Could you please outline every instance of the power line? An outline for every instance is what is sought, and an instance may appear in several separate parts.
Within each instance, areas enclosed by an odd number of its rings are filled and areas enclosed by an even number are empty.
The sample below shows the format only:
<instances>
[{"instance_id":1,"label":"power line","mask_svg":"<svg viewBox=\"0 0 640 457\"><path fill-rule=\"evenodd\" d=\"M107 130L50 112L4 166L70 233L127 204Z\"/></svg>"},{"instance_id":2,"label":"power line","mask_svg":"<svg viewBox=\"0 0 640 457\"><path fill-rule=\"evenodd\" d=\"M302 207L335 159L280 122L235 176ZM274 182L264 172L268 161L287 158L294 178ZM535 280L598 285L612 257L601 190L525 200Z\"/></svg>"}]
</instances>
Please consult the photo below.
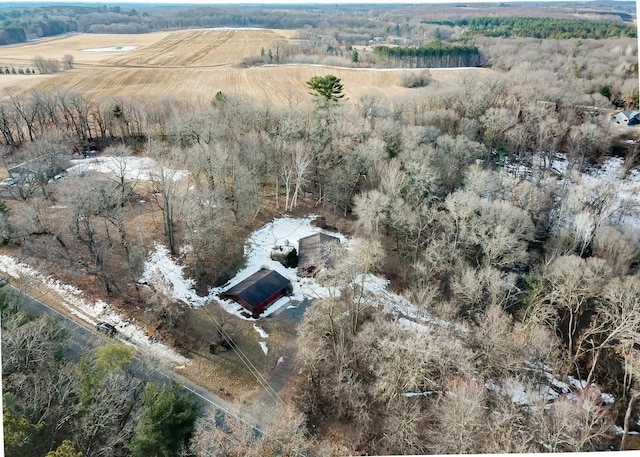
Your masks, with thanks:
<instances>
[{"instance_id":1,"label":"power line","mask_svg":"<svg viewBox=\"0 0 640 457\"><path fill-rule=\"evenodd\" d=\"M248 358L239 348L235 343L231 337L218 322L216 318L203 306L205 313L209 316L219 333L229 344L229 345L252 375L254 376L260 385L264 388L266 392L277 404L283 402L276 391L272 388L268 382Z\"/></svg>"}]
</instances>

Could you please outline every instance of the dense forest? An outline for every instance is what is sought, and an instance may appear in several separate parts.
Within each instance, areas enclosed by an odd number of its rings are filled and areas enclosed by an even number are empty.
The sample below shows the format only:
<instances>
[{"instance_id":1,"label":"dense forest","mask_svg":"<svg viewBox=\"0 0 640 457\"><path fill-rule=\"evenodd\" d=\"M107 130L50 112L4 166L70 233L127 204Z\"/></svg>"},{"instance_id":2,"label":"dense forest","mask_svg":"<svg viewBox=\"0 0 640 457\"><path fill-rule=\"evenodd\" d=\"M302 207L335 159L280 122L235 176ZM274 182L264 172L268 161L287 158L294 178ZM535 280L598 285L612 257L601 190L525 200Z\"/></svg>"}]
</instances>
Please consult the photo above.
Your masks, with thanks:
<instances>
[{"instance_id":1,"label":"dense forest","mask_svg":"<svg viewBox=\"0 0 640 457\"><path fill-rule=\"evenodd\" d=\"M477 47L473 46L444 46L439 42L435 42L424 46L415 48L376 46L373 51L380 65L398 68L459 67L467 67L480 66L482 63L482 57Z\"/></svg>"},{"instance_id":2,"label":"dense forest","mask_svg":"<svg viewBox=\"0 0 640 457\"><path fill-rule=\"evenodd\" d=\"M343 96L348 90L336 76L311 77L309 99L280 108L220 91L200 106L183 100L92 96L64 89L7 91L0 104L0 152L7 168L28 162L31 171L1 189L0 222L1 251L67 284L81 282L91 296L103 299L140 325L148 323L162 342L186 352L198 343L191 329L190 310L140 281L144 261L159 242L186 267L198 290L224 283L239 269L248 233L276 217L314 213L343 228L354 244L327 253L330 259L316 279L331 292L313 301L296 329L295 369L286 395L257 431L241 419L206 413L175 386L157 386L132 368L132 347L108 343L75 360L66 351L67 334L53 321L23 314L10 295L0 295L5 453L12 456L134 456L355 455L597 451L631 447L629 431L640 431L640 245L637 192L621 186L639 167L637 132L611 127L610 114L615 107L638 107L637 40L619 36L605 40L475 36L454 52L482 58L496 72L442 83L425 78L408 95L391 97L376 92L352 100ZM314 38L316 48L344 53L355 65L353 42L393 34L407 37L401 47L375 47L386 65L426 67L441 45L418 47L438 36L458 33L453 26L391 21L376 7L366 13L379 18L368 27L362 18L352 35L339 27L354 19L355 6L344 6L332 34ZM184 16L137 11L103 7L78 10L77 30L106 31L214 25L199 7ZM84 173L51 179L89 151L116 159L108 174ZM364 287L368 273L384 277L406 306L389 306L389 296ZM148 169L148 179L128 179L126 157L142 157L161 166ZM7 12L4 24L38 35L28 15ZM615 155L618 174L594 179L594 170ZM279 10L274 7L261 22L237 12L234 21L269 26ZM34 17L65 11L63 6L31 10ZM328 12L321 8L303 20L326 20ZM175 178L180 170L188 177L186 185ZM294 17L278 19L293 27Z\"/></svg>"},{"instance_id":3,"label":"dense forest","mask_svg":"<svg viewBox=\"0 0 640 457\"><path fill-rule=\"evenodd\" d=\"M475 17L456 21L434 22L439 24L465 27L465 35L479 35L497 37L528 37L546 39L556 39L587 38L602 39L618 37L635 37L637 28L619 23L599 22L573 19L534 17Z\"/></svg>"}]
</instances>

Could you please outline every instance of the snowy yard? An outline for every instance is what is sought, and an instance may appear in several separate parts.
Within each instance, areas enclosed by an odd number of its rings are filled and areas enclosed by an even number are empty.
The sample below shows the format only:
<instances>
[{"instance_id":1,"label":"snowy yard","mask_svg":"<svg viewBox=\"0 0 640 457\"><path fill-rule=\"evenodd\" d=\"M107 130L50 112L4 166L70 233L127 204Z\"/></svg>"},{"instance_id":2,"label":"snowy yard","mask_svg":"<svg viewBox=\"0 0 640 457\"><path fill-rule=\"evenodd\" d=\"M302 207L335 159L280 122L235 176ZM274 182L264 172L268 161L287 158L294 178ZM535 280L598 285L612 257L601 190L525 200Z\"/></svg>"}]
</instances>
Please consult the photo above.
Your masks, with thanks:
<instances>
[{"instance_id":1,"label":"snowy yard","mask_svg":"<svg viewBox=\"0 0 640 457\"><path fill-rule=\"evenodd\" d=\"M313 278L299 278L296 268L288 268L270 258L271 249L276 245L298 247L298 240L323 230L312 225L313 215L305 218L284 217L273 220L251 234L245 244L245 263L243 268L223 286L210 288L206 297L196 294L194 280L186 276L181 256L173 259L165 245L157 244L146 261L139 283L151 285L168 296L195 308L214 302L227 312L243 319L254 321L254 330L258 333L260 346L265 355L270 351L267 344L269 336L258 324L259 320L291 305L309 299L327 297L330 291ZM23 281L27 278L36 281L62 297L62 305L79 318L93 325L98 321L105 321L115 325L123 339L154 356L168 361L174 365L184 365L189 361L161 344L151 342L144 330L124 320L104 301L92 302L83 298L83 292L69 285L63 284L51 277L45 277L30 267L7 256L0 256L0 269L16 280ZM640 172L635 168L621 181L622 159L614 157L607 159L601 167L593 168L582 174L567 176L566 161L560 157L551 164L558 174L562 186L582 186L586 189L595 189L604 185L615 190L615 198L610 209L615 223L627 223L640 228L640 214L637 194L640 189ZM281 298L267 308L259 319L247 318L244 308L232 301L219 299L219 294L242 281L261 268L273 269L292 282L293 290L290 296ZM361 281L367 294L374 297L405 331L428 333L433 325L452 329L460 336L468 330L463 326L435 318L403 296L390 292L387 279L369 274ZM129 157L125 158L101 157L93 159L75 160L68 174L79 174L90 171L115 175L122 173L129 180L148 180L160 168L151 158ZM501 390L517 404L528 404L541 396L547 401L584 388L584 382L570 378L565 383L547 373L548 385L536 387L535 392L518 383L508 386L498 386L487 380L486 388ZM338 237L347 248L358 242L340 233L330 232L332 236ZM183 170L170 170L176 180L188 176ZM407 397L429 395L429 392L406 392ZM610 403L614 400L609 394L602 394L603 402Z\"/></svg>"},{"instance_id":2,"label":"snowy yard","mask_svg":"<svg viewBox=\"0 0 640 457\"><path fill-rule=\"evenodd\" d=\"M125 156L121 157L111 156L98 156L100 157L81 159L74 159L70 161L72 165L66 172L71 176L78 176L88 172L94 172L109 175L114 178L118 178L122 175L126 180L133 181L150 181L163 170L167 177L171 176L176 181L177 181L189 175L185 170L172 170L161 166L150 157L143 157Z\"/></svg>"}]
</instances>

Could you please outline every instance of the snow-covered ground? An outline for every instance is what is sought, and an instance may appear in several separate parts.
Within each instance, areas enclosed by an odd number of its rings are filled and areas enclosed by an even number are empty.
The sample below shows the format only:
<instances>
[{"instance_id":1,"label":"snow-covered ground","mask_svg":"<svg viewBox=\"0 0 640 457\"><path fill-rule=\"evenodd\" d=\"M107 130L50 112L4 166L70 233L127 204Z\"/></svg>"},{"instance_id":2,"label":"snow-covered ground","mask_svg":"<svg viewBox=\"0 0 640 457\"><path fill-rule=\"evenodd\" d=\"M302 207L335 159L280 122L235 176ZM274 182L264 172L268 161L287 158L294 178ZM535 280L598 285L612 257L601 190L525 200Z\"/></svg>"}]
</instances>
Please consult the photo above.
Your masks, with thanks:
<instances>
[{"instance_id":1,"label":"snow-covered ground","mask_svg":"<svg viewBox=\"0 0 640 457\"><path fill-rule=\"evenodd\" d=\"M297 269L284 267L281 263L270 258L272 248L277 245L281 246L286 245L298 248L298 240L323 230L310 224L316 216L311 216L304 218L296 218L286 217L275 219L250 235L245 245L245 265L234 277L221 287L210 288L207 296L200 296L195 292L193 280L185 276L184 267L179 263L180 257L176 259L171 257L167 248L158 244L146 262L143 274L139 282L153 286L157 290L174 299L180 300L192 307L198 307L214 301L227 312L241 319L256 321L248 316L246 310L235 301L219 299L220 293L232 287L260 269L265 267L276 271L291 281L293 290L290 296L280 298L266 309L257 320L270 316L287 306L295 306L305 300L326 297L330 295L330 290L320 284L313 278L301 278L297 276ZM363 280L360 276L366 294L382 305L384 310L394 316L406 331L413 330L428 332L428 323L448 328L454 324L434 317L402 296L389 291L389 280L368 273ZM268 354L267 339L269 335L260 327L254 323L254 329L260 336L259 344L264 354ZM348 247L355 242L338 232L328 232ZM455 329L462 332L467 330L456 324Z\"/></svg>"},{"instance_id":2,"label":"snow-covered ground","mask_svg":"<svg viewBox=\"0 0 640 457\"><path fill-rule=\"evenodd\" d=\"M83 49L80 51L87 52L125 52L134 50L138 48L138 46L128 45L122 46L112 46L108 47L94 48Z\"/></svg>"},{"instance_id":3,"label":"snow-covered ground","mask_svg":"<svg viewBox=\"0 0 640 457\"><path fill-rule=\"evenodd\" d=\"M158 176L163 169L166 177L170 177L177 181L189 175L186 170L172 170L164 167L160 167L156 161L149 157L142 157L126 156L122 157L110 156L100 156L95 158L77 159L71 160L72 166L66 170L68 174L74 176L78 176L84 173L91 171L117 177L124 176L125 179L133 181L150 181L154 176Z\"/></svg>"},{"instance_id":4,"label":"snow-covered ground","mask_svg":"<svg viewBox=\"0 0 640 457\"><path fill-rule=\"evenodd\" d=\"M584 188L594 193L605 185L609 191L615 191L615 198L610 207L610 222L617 224L624 224L632 226L635 228L640 228L640 170L633 168L623 178L624 168L624 160L620 157L610 157L605 160L601 166L589 168L586 173L581 174L581 183Z\"/></svg>"},{"instance_id":5,"label":"snow-covered ground","mask_svg":"<svg viewBox=\"0 0 640 457\"><path fill-rule=\"evenodd\" d=\"M180 258L176 259L172 258L167 247L157 243L154 250L145 262L143 274L138 281L141 284L151 284L157 290L162 291L164 295L182 301L188 305L195 308L205 304L209 301L209 297L202 297L197 294L194 289L195 283L193 279L186 277L184 271L185 267L178 263Z\"/></svg>"},{"instance_id":6,"label":"snow-covered ground","mask_svg":"<svg viewBox=\"0 0 640 457\"><path fill-rule=\"evenodd\" d=\"M260 327L253 323L253 327L255 331L259 334L261 338L265 339L268 338L269 334ZM259 344L261 348L265 355L268 355L268 349L267 345L265 341L260 341Z\"/></svg>"},{"instance_id":7,"label":"snow-covered ground","mask_svg":"<svg viewBox=\"0 0 640 457\"><path fill-rule=\"evenodd\" d=\"M554 173L553 177L543 176L545 183L555 179L561 187L570 191L581 188L582 203L587 207L589 199L596 201L604 197L608 199L605 209L609 216L609 222L618 225L627 225L640 229L640 169L632 168L625 175L624 164L624 159L620 157L607 157L601 165L589 167L583 174L568 169L569 163L565 154L556 153L551 159L548 168ZM535 173L534 169L538 168L543 159L541 155L534 159L534 167L506 164L505 169L512 177L532 179ZM559 225L569 224L573 221L562 220Z\"/></svg>"},{"instance_id":8,"label":"snow-covered ground","mask_svg":"<svg viewBox=\"0 0 640 457\"><path fill-rule=\"evenodd\" d=\"M322 285L314 278L301 278L297 276L297 269L284 267L281 263L270 258L271 248L277 245L289 245L298 249L298 240L323 230L310 224L314 217L296 218L285 217L276 219L251 234L245 245L245 265L234 277L221 287L210 288L207 297L198 296L195 292L193 281L185 276L183 267L169 255L167 248L159 244L145 264L141 282L151 284L157 290L162 290L165 295L178 299L193 307L201 306L211 301L217 302L224 310L243 319L253 320L240 305L233 301L220 299L219 294L237 284L262 268L272 269L291 281L293 289L291 296L281 298L267 308L259 319L272 315L285 306L309 299L328 297L331 291ZM389 291L389 280L368 273L363 282L366 293L384 304L384 309L398 318L407 326L419 327L424 322L446 327L452 326L449 322L435 318L402 296ZM342 243L348 246L354 242L339 232L327 232L340 239ZM459 330L464 331L460 326Z\"/></svg>"},{"instance_id":9,"label":"snow-covered ground","mask_svg":"<svg viewBox=\"0 0 640 457\"><path fill-rule=\"evenodd\" d=\"M123 342L131 344L148 355L159 361L173 365L183 365L189 361L171 349L159 343L150 341L146 332L132 323L126 321L105 302L100 300L96 301L87 300L81 291L70 285L62 283L54 278L45 276L29 266L9 256L0 255L0 270L21 284L28 286L30 290L36 289L42 295L46 295L50 291L55 292L61 299L60 305L65 307L68 311L82 320L92 325L99 321L103 321L113 324L118 330L117 338Z\"/></svg>"},{"instance_id":10,"label":"snow-covered ground","mask_svg":"<svg viewBox=\"0 0 640 457\"><path fill-rule=\"evenodd\" d=\"M322 231L322 229L310 225L315 216L305 218L293 218L287 217L276 219L251 234L245 245L245 266L226 284L221 287L210 289L210 296L214 299L223 291L231 288L262 268L274 270L291 281L293 288L291 296L281 298L265 310L262 316L266 317L274 313L291 302L301 302L306 299L325 297L329 295L329 290L321 285L313 278L298 278L297 273L297 268L285 268L281 263L270 258L271 249L277 245L288 245L298 249L298 241L302 238ZM216 299L227 312L238 315L244 310L234 301ZM343 234L336 232L330 232L331 235L340 239L342 243L348 243L347 239Z\"/></svg>"},{"instance_id":11,"label":"snow-covered ground","mask_svg":"<svg viewBox=\"0 0 640 457\"><path fill-rule=\"evenodd\" d=\"M261 317L269 316L292 301L300 302L307 298L327 297L329 291L312 278L297 278L297 268L288 268L270 258L271 248L275 245L289 244L297 249L299 239L321 231L321 229L311 226L312 217L304 218L292 218L287 217L274 220L252 234L247 241L245 247L245 266L226 284L220 287L210 288L207 296L203 297L196 294L193 281L185 276L183 266L170 256L167 247L158 245L145 264L144 271L140 282L151 284L155 288L162 291L168 296L181 300L191 307L198 307L215 300L224 310L243 319L254 320L245 316L244 308L230 300L222 300L217 296L226 289L232 287L264 267L277 271L292 282L293 292L291 296L281 298L267 308ZM348 241L344 235L337 233L330 233L344 242Z\"/></svg>"}]
</instances>

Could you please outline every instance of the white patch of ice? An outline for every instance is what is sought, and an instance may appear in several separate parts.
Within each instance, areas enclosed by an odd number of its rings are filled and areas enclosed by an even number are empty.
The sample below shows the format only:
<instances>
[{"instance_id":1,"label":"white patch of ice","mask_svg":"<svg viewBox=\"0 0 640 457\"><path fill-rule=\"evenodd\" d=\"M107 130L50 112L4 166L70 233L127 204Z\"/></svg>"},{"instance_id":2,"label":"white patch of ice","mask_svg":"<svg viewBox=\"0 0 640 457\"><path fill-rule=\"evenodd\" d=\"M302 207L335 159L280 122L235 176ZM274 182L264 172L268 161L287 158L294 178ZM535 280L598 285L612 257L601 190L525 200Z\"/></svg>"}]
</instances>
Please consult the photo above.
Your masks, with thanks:
<instances>
[{"instance_id":1,"label":"white patch of ice","mask_svg":"<svg viewBox=\"0 0 640 457\"><path fill-rule=\"evenodd\" d=\"M430 328L425 325L402 317L396 321L404 331L414 331L422 333L428 333Z\"/></svg>"},{"instance_id":2,"label":"white patch of ice","mask_svg":"<svg viewBox=\"0 0 640 457\"><path fill-rule=\"evenodd\" d=\"M253 327L255 331L259 333L262 338L268 338L269 334L260 327L255 324L253 324Z\"/></svg>"},{"instance_id":3,"label":"white patch of ice","mask_svg":"<svg viewBox=\"0 0 640 457\"><path fill-rule=\"evenodd\" d=\"M268 348L266 344L266 342L260 341L259 344L261 348L265 355L268 355Z\"/></svg>"},{"instance_id":4,"label":"white patch of ice","mask_svg":"<svg viewBox=\"0 0 640 457\"><path fill-rule=\"evenodd\" d=\"M615 398L612 394L603 392L601 394L601 398L604 404L612 404L615 402Z\"/></svg>"},{"instance_id":5,"label":"white patch of ice","mask_svg":"<svg viewBox=\"0 0 640 457\"><path fill-rule=\"evenodd\" d=\"M285 357L281 356L277 359L276 366L276 367L280 365L280 364L284 362L284 358Z\"/></svg>"},{"instance_id":6,"label":"white patch of ice","mask_svg":"<svg viewBox=\"0 0 640 457\"><path fill-rule=\"evenodd\" d=\"M403 394L404 396L409 398L418 396L422 396L426 397L431 395L435 393L434 391L425 391L423 392L407 392Z\"/></svg>"},{"instance_id":7,"label":"white patch of ice","mask_svg":"<svg viewBox=\"0 0 640 457\"><path fill-rule=\"evenodd\" d=\"M124 176L125 180L136 181L150 181L154 176L158 176L162 173L176 181L180 180L188 176L188 172L184 170L173 170L165 167L161 167L156 161L149 157L142 157L126 156L122 157L110 156L100 156L100 157L81 159L74 159L70 161L72 166L67 169L67 173L72 176L77 176L90 171L110 175L117 177Z\"/></svg>"},{"instance_id":8,"label":"white patch of ice","mask_svg":"<svg viewBox=\"0 0 640 457\"><path fill-rule=\"evenodd\" d=\"M521 406L527 406L531 407L541 403L546 403L557 398L559 394L549 387L543 384L531 385L527 385L520 380L511 378L502 380L498 383L490 379L485 382L485 386L489 389L509 397L514 404Z\"/></svg>"},{"instance_id":9,"label":"white patch of ice","mask_svg":"<svg viewBox=\"0 0 640 457\"><path fill-rule=\"evenodd\" d=\"M565 154L558 153L554 155L551 159L550 163L550 167L553 171L562 176L566 175L568 167L568 163L569 163Z\"/></svg>"},{"instance_id":10,"label":"white patch of ice","mask_svg":"<svg viewBox=\"0 0 640 457\"><path fill-rule=\"evenodd\" d=\"M545 371L545 376L546 376L550 386L552 386L559 390L563 395L571 391L569 385L556 379L549 371ZM556 392L556 397L561 394L552 389L553 392Z\"/></svg>"},{"instance_id":11,"label":"white patch of ice","mask_svg":"<svg viewBox=\"0 0 640 457\"><path fill-rule=\"evenodd\" d=\"M613 425L612 428L613 433L616 435L621 435L625 432L624 431L623 427L617 425ZM636 435L640 434L640 432L634 431L629 431L628 434L631 435Z\"/></svg>"},{"instance_id":12,"label":"white patch of ice","mask_svg":"<svg viewBox=\"0 0 640 457\"><path fill-rule=\"evenodd\" d=\"M197 295L194 289L195 281L190 278L186 278L184 274L184 266L178 264L170 255L168 250L165 246L157 244L155 250L145 263L143 273L139 282L153 285L157 289L162 291L165 295L182 301L192 307L198 307L203 305L210 299Z\"/></svg>"},{"instance_id":13,"label":"white patch of ice","mask_svg":"<svg viewBox=\"0 0 640 457\"><path fill-rule=\"evenodd\" d=\"M585 380L581 380L571 376L569 376L568 379L568 383L577 390L584 389L587 385L586 381Z\"/></svg>"}]
</instances>

